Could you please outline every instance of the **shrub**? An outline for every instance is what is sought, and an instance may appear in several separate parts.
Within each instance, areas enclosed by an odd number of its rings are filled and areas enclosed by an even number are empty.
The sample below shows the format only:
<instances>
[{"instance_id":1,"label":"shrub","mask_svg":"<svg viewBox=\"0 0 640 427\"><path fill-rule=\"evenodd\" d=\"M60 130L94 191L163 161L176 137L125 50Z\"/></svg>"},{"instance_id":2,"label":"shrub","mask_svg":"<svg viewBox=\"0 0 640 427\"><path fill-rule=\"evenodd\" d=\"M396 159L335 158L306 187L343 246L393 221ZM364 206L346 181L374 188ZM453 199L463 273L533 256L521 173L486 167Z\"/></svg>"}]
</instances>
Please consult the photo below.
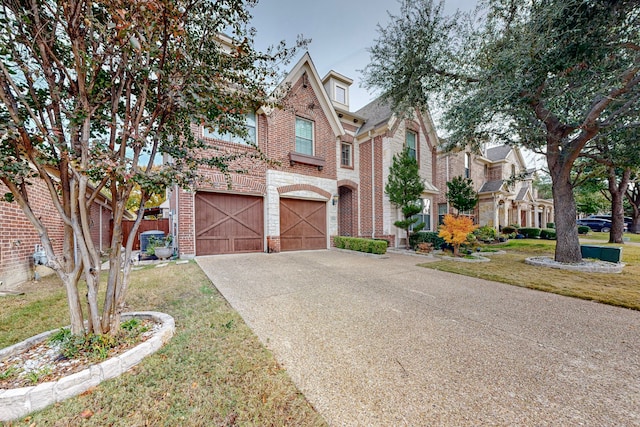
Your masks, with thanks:
<instances>
[{"instance_id":1,"label":"shrub","mask_svg":"<svg viewBox=\"0 0 640 427\"><path fill-rule=\"evenodd\" d=\"M524 227L519 229L519 233L523 235L526 238L538 238L540 237L541 229L532 227Z\"/></svg>"},{"instance_id":2,"label":"shrub","mask_svg":"<svg viewBox=\"0 0 640 427\"><path fill-rule=\"evenodd\" d=\"M517 233L517 228L512 226L503 226L501 232L504 234L508 234Z\"/></svg>"},{"instance_id":3,"label":"shrub","mask_svg":"<svg viewBox=\"0 0 640 427\"><path fill-rule=\"evenodd\" d=\"M578 234L587 234L591 231L590 227L586 226L578 226Z\"/></svg>"},{"instance_id":4,"label":"shrub","mask_svg":"<svg viewBox=\"0 0 640 427\"><path fill-rule=\"evenodd\" d=\"M546 229L542 229L540 233L540 237L541 239L554 240L556 239L556 230L552 228L544 228Z\"/></svg>"},{"instance_id":5,"label":"shrub","mask_svg":"<svg viewBox=\"0 0 640 427\"><path fill-rule=\"evenodd\" d=\"M420 232L412 234L409 239L410 248L415 249L419 243L431 243L434 250L440 250L445 243L444 239L438 236L438 233L434 232L428 232L422 231Z\"/></svg>"},{"instance_id":6,"label":"shrub","mask_svg":"<svg viewBox=\"0 0 640 427\"><path fill-rule=\"evenodd\" d=\"M555 223L551 222L550 222L546 224L546 228L549 229L555 229Z\"/></svg>"},{"instance_id":7,"label":"shrub","mask_svg":"<svg viewBox=\"0 0 640 427\"><path fill-rule=\"evenodd\" d=\"M485 225L475 230L474 233L478 240L485 241L491 241L495 240L497 236L497 232L495 228L487 225Z\"/></svg>"},{"instance_id":8,"label":"shrub","mask_svg":"<svg viewBox=\"0 0 640 427\"><path fill-rule=\"evenodd\" d=\"M344 249L368 253L379 254L385 254L387 249L388 243L386 240L378 240L341 236L336 236L334 239L334 244L336 248Z\"/></svg>"},{"instance_id":9,"label":"shrub","mask_svg":"<svg viewBox=\"0 0 640 427\"><path fill-rule=\"evenodd\" d=\"M454 216L448 213L444 218L444 224L439 227L439 236L445 239L445 241L453 246L453 252L454 256L458 256L459 249L460 245L468 241L470 234L475 239L472 233L476 227L471 219L465 216Z\"/></svg>"}]
</instances>

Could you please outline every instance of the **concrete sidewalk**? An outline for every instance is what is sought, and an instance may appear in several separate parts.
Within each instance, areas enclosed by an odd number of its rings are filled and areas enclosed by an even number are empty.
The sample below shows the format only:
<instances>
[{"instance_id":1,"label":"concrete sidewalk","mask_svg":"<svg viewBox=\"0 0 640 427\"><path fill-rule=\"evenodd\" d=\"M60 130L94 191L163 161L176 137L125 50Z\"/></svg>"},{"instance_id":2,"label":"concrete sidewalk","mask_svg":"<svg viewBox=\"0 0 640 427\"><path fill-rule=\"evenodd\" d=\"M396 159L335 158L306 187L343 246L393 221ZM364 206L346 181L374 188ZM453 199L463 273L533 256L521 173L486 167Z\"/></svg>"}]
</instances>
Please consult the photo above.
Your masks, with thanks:
<instances>
[{"instance_id":1,"label":"concrete sidewalk","mask_svg":"<svg viewBox=\"0 0 640 427\"><path fill-rule=\"evenodd\" d=\"M298 387L332 426L522 425L587 426L640 425L640 312L417 267L417 258L394 254L382 259L334 251L303 252L202 257L196 259L212 281L287 370Z\"/></svg>"}]
</instances>

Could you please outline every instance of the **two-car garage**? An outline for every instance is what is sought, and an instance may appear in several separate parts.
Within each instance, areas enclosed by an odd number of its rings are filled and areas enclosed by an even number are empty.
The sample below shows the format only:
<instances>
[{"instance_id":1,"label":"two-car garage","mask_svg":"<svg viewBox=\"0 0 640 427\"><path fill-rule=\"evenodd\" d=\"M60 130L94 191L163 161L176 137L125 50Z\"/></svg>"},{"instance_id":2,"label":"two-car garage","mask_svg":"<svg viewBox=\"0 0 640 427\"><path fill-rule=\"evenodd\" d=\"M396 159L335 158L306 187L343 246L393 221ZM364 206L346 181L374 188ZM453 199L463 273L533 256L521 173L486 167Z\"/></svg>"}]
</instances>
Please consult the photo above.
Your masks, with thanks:
<instances>
[{"instance_id":1,"label":"two-car garage","mask_svg":"<svg viewBox=\"0 0 640 427\"><path fill-rule=\"evenodd\" d=\"M206 255L251 252L263 252L265 239L264 212L264 200L262 196L206 192L196 192L194 205L195 225L196 255ZM285 251L320 249L327 249L326 201L286 198L280 198L280 250Z\"/></svg>"}]
</instances>

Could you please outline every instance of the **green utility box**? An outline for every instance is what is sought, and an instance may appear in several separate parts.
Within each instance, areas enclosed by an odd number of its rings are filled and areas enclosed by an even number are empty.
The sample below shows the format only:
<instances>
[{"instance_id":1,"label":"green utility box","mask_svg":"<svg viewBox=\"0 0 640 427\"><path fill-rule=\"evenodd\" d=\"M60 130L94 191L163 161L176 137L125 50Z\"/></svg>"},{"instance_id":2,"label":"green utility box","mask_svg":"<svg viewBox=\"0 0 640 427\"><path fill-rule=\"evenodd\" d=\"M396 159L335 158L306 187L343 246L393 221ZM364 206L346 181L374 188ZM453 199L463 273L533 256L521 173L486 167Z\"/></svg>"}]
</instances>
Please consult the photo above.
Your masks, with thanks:
<instances>
[{"instance_id":1,"label":"green utility box","mask_svg":"<svg viewBox=\"0 0 640 427\"><path fill-rule=\"evenodd\" d=\"M588 258L597 259L608 262L617 263L621 262L622 247L599 246L597 245L581 245L581 252L582 258Z\"/></svg>"},{"instance_id":2,"label":"green utility box","mask_svg":"<svg viewBox=\"0 0 640 427\"><path fill-rule=\"evenodd\" d=\"M617 263L621 262L622 247L617 247L603 246L601 249L600 259L604 261L610 262Z\"/></svg>"}]
</instances>

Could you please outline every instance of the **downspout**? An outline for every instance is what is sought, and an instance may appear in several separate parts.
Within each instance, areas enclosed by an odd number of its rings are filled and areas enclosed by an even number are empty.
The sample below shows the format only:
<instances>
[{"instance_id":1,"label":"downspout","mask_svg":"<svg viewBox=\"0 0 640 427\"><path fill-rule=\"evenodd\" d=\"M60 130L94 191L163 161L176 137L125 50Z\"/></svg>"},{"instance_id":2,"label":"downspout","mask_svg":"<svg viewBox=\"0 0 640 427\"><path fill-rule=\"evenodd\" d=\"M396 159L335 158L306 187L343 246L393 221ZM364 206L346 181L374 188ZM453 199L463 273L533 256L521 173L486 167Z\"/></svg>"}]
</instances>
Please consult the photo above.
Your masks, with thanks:
<instances>
[{"instance_id":1,"label":"downspout","mask_svg":"<svg viewBox=\"0 0 640 427\"><path fill-rule=\"evenodd\" d=\"M372 183L371 187L372 207L372 227L371 238L374 239L375 237L375 224L376 226L375 217L375 176L374 147L374 140L372 137L372 132L370 129L369 133L369 137L371 142L371 161Z\"/></svg>"}]
</instances>

